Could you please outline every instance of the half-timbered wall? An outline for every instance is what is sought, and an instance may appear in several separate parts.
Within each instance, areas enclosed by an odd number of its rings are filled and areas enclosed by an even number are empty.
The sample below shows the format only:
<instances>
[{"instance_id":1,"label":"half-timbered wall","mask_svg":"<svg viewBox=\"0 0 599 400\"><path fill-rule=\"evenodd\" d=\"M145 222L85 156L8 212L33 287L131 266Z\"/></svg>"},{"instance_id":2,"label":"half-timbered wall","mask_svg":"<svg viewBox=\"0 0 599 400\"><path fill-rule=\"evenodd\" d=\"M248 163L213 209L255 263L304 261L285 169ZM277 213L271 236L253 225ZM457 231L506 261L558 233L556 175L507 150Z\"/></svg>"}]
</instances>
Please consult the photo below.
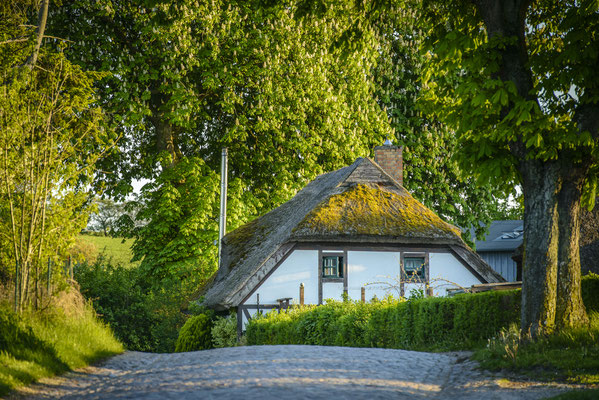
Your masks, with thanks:
<instances>
[{"instance_id":1,"label":"half-timbered wall","mask_svg":"<svg viewBox=\"0 0 599 400\"><path fill-rule=\"evenodd\" d=\"M481 283L448 249L399 249L395 251L391 249L371 251L365 249L351 250L344 248L322 248L317 249L296 249L258 285L243 303L247 305L266 304L277 304L279 299L291 298L290 304L299 304L299 284L304 283L304 304L318 304L329 299L341 300L345 289L350 299L360 300L364 289L366 302L375 298L381 299L390 294L396 297L403 295L408 298L414 289L422 290L426 294L426 283L428 282L435 296L445 296L447 288L466 287ZM426 279L425 283L401 283L401 267L404 257L423 257L426 262ZM343 254L345 258L345 279L337 281L322 279L320 257L332 254ZM257 310L248 310L252 316ZM248 321L244 315L243 326Z\"/></svg>"}]
</instances>

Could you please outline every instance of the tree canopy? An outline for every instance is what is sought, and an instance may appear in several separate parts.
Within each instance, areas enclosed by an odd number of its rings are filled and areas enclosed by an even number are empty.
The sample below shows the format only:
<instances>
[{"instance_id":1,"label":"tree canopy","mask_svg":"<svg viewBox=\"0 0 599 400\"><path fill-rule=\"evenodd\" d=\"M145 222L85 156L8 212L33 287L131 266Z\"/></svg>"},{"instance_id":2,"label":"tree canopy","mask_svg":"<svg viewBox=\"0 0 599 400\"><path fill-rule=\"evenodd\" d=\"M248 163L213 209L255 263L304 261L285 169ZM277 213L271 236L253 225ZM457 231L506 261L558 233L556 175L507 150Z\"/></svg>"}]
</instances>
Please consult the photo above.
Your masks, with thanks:
<instances>
[{"instance_id":1,"label":"tree canopy","mask_svg":"<svg viewBox=\"0 0 599 400\"><path fill-rule=\"evenodd\" d=\"M586 317L580 297L580 264L578 250L579 210L581 201L590 206L594 202L597 178L596 165L599 134L599 100L593 66L598 63L599 43L596 37L599 15L595 1L570 2L492 1L481 0L472 2L424 1L422 20L427 33L426 56L428 60L424 81L426 89L425 105L456 131L459 141L459 160L481 180L494 182L499 185L515 181L522 184L524 195L524 220L525 236L522 329L534 335L547 329L584 323Z\"/></svg>"}]
</instances>

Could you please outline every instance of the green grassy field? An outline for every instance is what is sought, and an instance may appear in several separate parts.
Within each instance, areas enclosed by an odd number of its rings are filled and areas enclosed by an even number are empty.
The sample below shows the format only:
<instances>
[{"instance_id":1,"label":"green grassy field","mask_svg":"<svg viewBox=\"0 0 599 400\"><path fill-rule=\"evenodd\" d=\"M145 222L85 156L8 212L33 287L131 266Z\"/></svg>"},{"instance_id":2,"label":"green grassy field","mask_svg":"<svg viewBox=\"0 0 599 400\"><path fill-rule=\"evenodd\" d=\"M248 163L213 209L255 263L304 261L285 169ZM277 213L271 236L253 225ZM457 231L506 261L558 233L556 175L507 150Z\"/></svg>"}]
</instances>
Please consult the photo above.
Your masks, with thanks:
<instances>
[{"instance_id":1,"label":"green grassy field","mask_svg":"<svg viewBox=\"0 0 599 400\"><path fill-rule=\"evenodd\" d=\"M93 261L99 256L103 256L108 259L112 259L113 264L129 265L133 267L137 266L140 262L131 263L132 254L131 247L133 243L133 239L127 239L115 238L107 236L96 236L83 234L78 236L79 244L79 248L81 248L85 254L85 258L89 261Z\"/></svg>"}]
</instances>

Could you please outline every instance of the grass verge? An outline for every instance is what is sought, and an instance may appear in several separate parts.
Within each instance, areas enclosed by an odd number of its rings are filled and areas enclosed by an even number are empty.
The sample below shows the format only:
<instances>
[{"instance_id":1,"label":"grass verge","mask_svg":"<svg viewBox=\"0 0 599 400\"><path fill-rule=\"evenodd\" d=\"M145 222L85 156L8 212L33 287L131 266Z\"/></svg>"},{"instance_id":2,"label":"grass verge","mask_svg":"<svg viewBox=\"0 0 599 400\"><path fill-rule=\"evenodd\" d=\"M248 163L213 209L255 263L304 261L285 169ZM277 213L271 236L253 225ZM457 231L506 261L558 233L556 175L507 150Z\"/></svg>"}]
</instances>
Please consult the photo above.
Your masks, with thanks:
<instances>
[{"instance_id":1,"label":"grass verge","mask_svg":"<svg viewBox=\"0 0 599 400\"><path fill-rule=\"evenodd\" d=\"M590 390L580 390L564 393L556 396L546 400L595 400L599 398L599 389L592 389Z\"/></svg>"},{"instance_id":2,"label":"grass verge","mask_svg":"<svg viewBox=\"0 0 599 400\"><path fill-rule=\"evenodd\" d=\"M524 374L533 377L546 380L566 381L572 383L599 384L599 312L589 312L590 323L588 327L559 332L530 343L521 342L517 326L513 325L509 329L501 331L498 336L489 340L487 346L475 353L474 358L481 363L482 368L493 370L504 369Z\"/></svg>"},{"instance_id":3,"label":"grass verge","mask_svg":"<svg viewBox=\"0 0 599 400\"><path fill-rule=\"evenodd\" d=\"M12 312L10 305L6 303L0 305L0 396L6 395L9 391L36 381L42 378L57 375L73 369L79 368L104 358L121 353L123 349L122 345L116 340L108 327L99 321L90 305L83 302L81 297L74 289L64 295L60 300L61 304L54 303L42 312L27 311L18 316ZM66 303L71 304L70 308L62 308ZM72 306L73 297L78 304ZM65 296L72 298L65 301Z\"/></svg>"}]
</instances>

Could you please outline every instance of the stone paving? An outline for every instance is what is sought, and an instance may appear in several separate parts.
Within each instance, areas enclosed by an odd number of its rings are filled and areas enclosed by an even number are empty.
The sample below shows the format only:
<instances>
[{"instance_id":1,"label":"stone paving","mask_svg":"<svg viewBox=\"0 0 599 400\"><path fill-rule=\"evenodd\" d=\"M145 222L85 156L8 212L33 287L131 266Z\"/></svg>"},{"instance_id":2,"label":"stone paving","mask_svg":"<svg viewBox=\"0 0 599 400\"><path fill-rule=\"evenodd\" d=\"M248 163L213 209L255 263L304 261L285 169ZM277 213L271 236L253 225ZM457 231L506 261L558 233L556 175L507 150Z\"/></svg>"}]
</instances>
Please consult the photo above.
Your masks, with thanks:
<instances>
[{"instance_id":1,"label":"stone paving","mask_svg":"<svg viewBox=\"0 0 599 400\"><path fill-rule=\"evenodd\" d=\"M527 383L515 383L476 369L476 363L468 360L464 353L427 353L402 350L291 345L293 346L249 346L185 353L159 354L127 352L97 365L36 384L11 397L17 399L170 399L233 399L242 400L265 399L458 399L541 399L572 389L564 385Z\"/></svg>"}]
</instances>

